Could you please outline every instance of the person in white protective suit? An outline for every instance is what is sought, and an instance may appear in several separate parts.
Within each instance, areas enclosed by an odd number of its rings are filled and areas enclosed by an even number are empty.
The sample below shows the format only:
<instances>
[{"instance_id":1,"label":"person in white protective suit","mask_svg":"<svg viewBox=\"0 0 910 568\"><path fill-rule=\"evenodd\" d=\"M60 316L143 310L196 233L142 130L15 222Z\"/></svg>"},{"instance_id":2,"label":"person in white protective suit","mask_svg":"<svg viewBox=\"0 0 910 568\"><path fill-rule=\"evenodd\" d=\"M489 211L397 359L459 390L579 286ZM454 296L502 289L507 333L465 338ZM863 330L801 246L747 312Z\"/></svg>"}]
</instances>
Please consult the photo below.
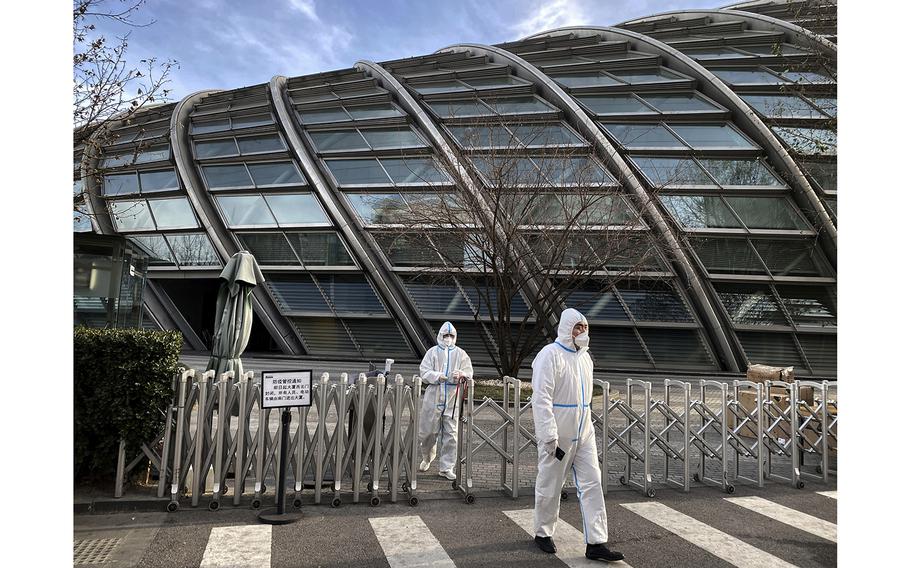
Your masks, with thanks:
<instances>
[{"instance_id":1,"label":"person in white protective suit","mask_svg":"<svg viewBox=\"0 0 910 568\"><path fill-rule=\"evenodd\" d=\"M437 442L441 447L439 458L439 475L451 480L457 478L454 472L457 450L457 422L460 417L460 407L455 392L462 393L463 382L474 375L470 357L464 350L456 346L457 332L454 326L449 322L444 322L437 335L437 345L429 349L424 357L420 366L420 374L425 387L418 428L420 459L419 471L427 471L437 452Z\"/></svg>"},{"instance_id":2,"label":"person in white protective suit","mask_svg":"<svg viewBox=\"0 0 910 568\"><path fill-rule=\"evenodd\" d=\"M590 412L593 386L593 362L588 350L589 337L587 320L579 311L571 308L562 311L556 341L542 348L532 363L532 408L538 447L538 472L535 487L535 502L534 519L535 541L542 550L549 553L556 553L553 537L559 516L561 490L570 471L573 476L578 495L586 544L586 557L593 560L616 561L625 558L622 554L607 548L607 519L593 425Z\"/></svg>"}]
</instances>

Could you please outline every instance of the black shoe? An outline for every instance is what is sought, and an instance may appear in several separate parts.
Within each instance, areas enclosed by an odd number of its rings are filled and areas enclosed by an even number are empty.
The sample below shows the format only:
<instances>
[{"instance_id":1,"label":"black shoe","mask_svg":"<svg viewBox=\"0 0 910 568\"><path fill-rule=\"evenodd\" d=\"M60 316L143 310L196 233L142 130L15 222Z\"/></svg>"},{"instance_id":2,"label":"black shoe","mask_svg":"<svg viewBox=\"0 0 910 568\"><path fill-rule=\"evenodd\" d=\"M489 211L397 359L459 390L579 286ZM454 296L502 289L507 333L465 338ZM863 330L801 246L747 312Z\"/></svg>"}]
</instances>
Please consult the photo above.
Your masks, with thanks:
<instances>
[{"instance_id":1,"label":"black shoe","mask_svg":"<svg viewBox=\"0 0 910 568\"><path fill-rule=\"evenodd\" d=\"M556 548L552 538L550 537L545 537L535 536L534 540L538 547L545 552L550 553L556 553Z\"/></svg>"},{"instance_id":2,"label":"black shoe","mask_svg":"<svg viewBox=\"0 0 910 568\"><path fill-rule=\"evenodd\" d=\"M601 543L601 544L587 544L585 557L592 560L600 560L609 562L623 560L625 555L617 551L611 551L605 544Z\"/></svg>"}]
</instances>

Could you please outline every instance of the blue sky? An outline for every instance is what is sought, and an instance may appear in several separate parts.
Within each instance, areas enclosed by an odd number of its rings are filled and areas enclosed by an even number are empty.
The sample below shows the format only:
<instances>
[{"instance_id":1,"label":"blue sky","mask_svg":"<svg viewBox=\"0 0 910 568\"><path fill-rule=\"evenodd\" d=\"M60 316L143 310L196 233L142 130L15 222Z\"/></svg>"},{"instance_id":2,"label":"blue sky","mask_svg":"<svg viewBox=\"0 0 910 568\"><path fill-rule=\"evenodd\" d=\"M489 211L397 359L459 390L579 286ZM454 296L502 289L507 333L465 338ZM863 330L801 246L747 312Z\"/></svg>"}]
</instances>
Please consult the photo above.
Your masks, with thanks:
<instances>
[{"instance_id":1,"label":"blue sky","mask_svg":"<svg viewBox=\"0 0 910 568\"><path fill-rule=\"evenodd\" d=\"M139 22L155 21L154 25L130 30L129 60L134 61L148 57L175 58L181 67L172 71L171 99L178 99L196 90L234 88L266 82L274 75L296 76L350 67L360 59L380 61L430 53L448 45L465 42L496 43L517 39L530 33L559 26L579 24L610 25L632 18L676 9L723 6L731 2L723 0L452 0L264 0L251 2L238 0L148 0L136 17ZM123 33L124 27L101 23L97 29L107 35Z\"/></svg>"}]
</instances>

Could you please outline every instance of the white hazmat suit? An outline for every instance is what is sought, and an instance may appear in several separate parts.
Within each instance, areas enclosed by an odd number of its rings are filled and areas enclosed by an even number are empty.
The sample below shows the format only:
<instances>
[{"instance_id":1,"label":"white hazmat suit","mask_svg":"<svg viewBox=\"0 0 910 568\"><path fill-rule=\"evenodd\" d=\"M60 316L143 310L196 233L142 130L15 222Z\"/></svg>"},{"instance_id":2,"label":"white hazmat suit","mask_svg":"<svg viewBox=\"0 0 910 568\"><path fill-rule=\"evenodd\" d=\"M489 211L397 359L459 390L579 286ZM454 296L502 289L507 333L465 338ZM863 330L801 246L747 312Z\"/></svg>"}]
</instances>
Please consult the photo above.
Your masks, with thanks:
<instances>
[{"instance_id":1,"label":"white hazmat suit","mask_svg":"<svg viewBox=\"0 0 910 568\"><path fill-rule=\"evenodd\" d=\"M571 308L563 311L559 324L557 340L541 349L532 364L532 407L538 446L538 472L535 487L534 527L536 536L553 537L559 513L561 489L570 470L574 478L583 518L584 535L587 544L600 544L608 541L607 522L594 430L590 413L593 387L593 362L586 346L577 349L572 333L576 324L588 322L580 312ZM566 454L560 462L552 453L554 440Z\"/></svg>"},{"instance_id":2,"label":"white hazmat suit","mask_svg":"<svg viewBox=\"0 0 910 568\"><path fill-rule=\"evenodd\" d=\"M439 461L439 472L453 471L455 465L457 449L457 421L460 417L460 408L456 397L457 381L454 376L458 370L465 379L473 378L473 370L470 358L467 353L452 342L451 346L446 346L442 336L452 334L457 341L457 331L450 322L445 322L439 330L437 337L437 345L428 350L420 366L420 374L425 387L418 426L419 448L421 459L428 464L435 458L437 450L437 441L441 446Z\"/></svg>"}]
</instances>

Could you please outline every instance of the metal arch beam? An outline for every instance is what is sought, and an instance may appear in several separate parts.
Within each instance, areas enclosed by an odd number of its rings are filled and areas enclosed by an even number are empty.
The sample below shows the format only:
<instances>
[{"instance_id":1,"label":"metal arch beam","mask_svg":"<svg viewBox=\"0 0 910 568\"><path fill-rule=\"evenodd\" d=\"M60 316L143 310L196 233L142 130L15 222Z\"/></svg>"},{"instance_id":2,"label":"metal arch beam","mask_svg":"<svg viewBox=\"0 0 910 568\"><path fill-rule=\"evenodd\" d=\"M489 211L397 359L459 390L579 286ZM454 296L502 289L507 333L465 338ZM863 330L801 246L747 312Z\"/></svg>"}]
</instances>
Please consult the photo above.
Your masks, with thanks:
<instances>
[{"instance_id":1,"label":"metal arch beam","mask_svg":"<svg viewBox=\"0 0 910 568\"><path fill-rule=\"evenodd\" d=\"M117 235L110 214L105 206L96 175L89 175L90 171L98 172L97 164L100 158L97 152L90 152L90 148L98 148L95 143L102 133L110 128L112 124L108 123L101 126L93 132L85 142L80 168L80 176L83 182L83 194L90 221L94 232L106 235Z\"/></svg>"},{"instance_id":2,"label":"metal arch beam","mask_svg":"<svg viewBox=\"0 0 910 568\"><path fill-rule=\"evenodd\" d=\"M411 116L415 118L422 131L429 138L455 174L459 183L470 193L475 202L483 207L484 216L495 228L499 229L494 213L488 206L482 192L473 181L459 155L441 133L437 125L401 82L382 66L372 61L361 60L356 63L355 67L371 73L384 83L387 90L394 92L398 101ZM539 297L540 285L535 278L527 278L523 277L529 288L530 297ZM542 314L555 330L559 320L554 313ZM522 269L526 276L535 272L521 263Z\"/></svg>"},{"instance_id":3,"label":"metal arch beam","mask_svg":"<svg viewBox=\"0 0 910 568\"><path fill-rule=\"evenodd\" d=\"M759 143L773 165L792 180L793 197L804 210L812 213L821 231L821 242L833 267L837 267L837 229L820 198L787 150L763 121L734 91L709 70L676 49L658 40L636 32L613 27L581 26L571 26L541 32L528 37L535 37L569 31L593 33L606 39L630 41L638 51L657 53L665 57L664 64L670 68L695 77L699 82L699 89L733 111L733 122Z\"/></svg>"},{"instance_id":4,"label":"metal arch beam","mask_svg":"<svg viewBox=\"0 0 910 568\"><path fill-rule=\"evenodd\" d=\"M594 143L594 148L615 172L619 172L619 181L632 195L642 209L650 225L669 248L677 265L682 268L685 282L698 312L707 323L709 334L722 366L731 371L739 371L741 366L722 324L699 276L666 221L645 189L635 176L629 166L597 126L570 95L544 73L523 59L501 48L478 44L456 44L436 51L476 51L491 57L493 61L507 64L513 67L517 75L536 84L545 98L564 112L568 120L573 123L586 138Z\"/></svg>"},{"instance_id":5,"label":"metal arch beam","mask_svg":"<svg viewBox=\"0 0 910 568\"><path fill-rule=\"evenodd\" d=\"M390 308L393 316L403 327L412 350L418 356L422 356L427 344L432 344L432 332L421 317L406 291L400 285L396 279L391 277L378 260L371 255L369 247L365 243L358 226L351 222L354 217L353 213L346 208L344 201L331 188L308 151L288 108L284 95L287 87L287 78L279 75L271 79L269 85L273 105L278 115L280 124L299 163L306 173L327 213L339 229L361 267L369 276L386 305Z\"/></svg>"},{"instance_id":6,"label":"metal arch beam","mask_svg":"<svg viewBox=\"0 0 910 568\"><path fill-rule=\"evenodd\" d=\"M187 136L188 132L189 116L194 104L200 101L206 95L219 92L219 90L206 90L193 93L182 99L173 110L170 120L170 145L178 173L184 185L191 204L205 231L224 263L241 248L234 242L232 234L222 225L215 226L212 220L218 218L213 206L195 170ZM252 307L270 334L285 354L296 355L304 354L304 350L297 337L287 321L281 314L267 290L262 286L255 286L252 293Z\"/></svg>"},{"instance_id":7,"label":"metal arch beam","mask_svg":"<svg viewBox=\"0 0 910 568\"><path fill-rule=\"evenodd\" d=\"M837 59L837 45L812 31L789 22L761 14L737 10L733 8L727 9L699 9L670 11L644 17L631 19L617 24L613 27L636 23L641 23L656 19L679 15L692 16L699 16L706 15L719 22L725 22L747 20L751 27L756 30L767 31L785 32L791 35L791 40L798 45L820 50L824 55ZM529 38L549 33L556 30L551 30L529 36ZM568 28L559 28L562 32Z\"/></svg>"}]
</instances>

